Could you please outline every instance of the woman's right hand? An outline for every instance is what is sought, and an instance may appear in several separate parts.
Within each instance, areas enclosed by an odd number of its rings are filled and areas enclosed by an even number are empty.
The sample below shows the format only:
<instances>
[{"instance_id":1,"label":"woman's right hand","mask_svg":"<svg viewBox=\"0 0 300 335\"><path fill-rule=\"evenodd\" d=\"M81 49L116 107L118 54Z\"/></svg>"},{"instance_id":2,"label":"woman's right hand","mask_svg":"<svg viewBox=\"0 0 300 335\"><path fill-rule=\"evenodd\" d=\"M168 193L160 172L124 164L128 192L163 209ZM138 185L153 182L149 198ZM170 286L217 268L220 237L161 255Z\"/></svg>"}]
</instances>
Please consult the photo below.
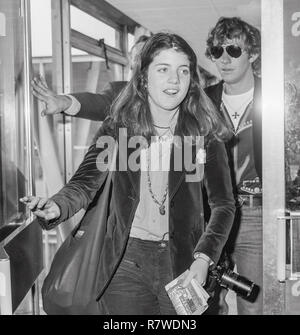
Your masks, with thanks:
<instances>
[{"instance_id":1,"label":"woman's right hand","mask_svg":"<svg viewBox=\"0 0 300 335\"><path fill-rule=\"evenodd\" d=\"M41 114L43 116L56 114L64 111L71 106L72 100L68 97L64 95L58 95L48 87L47 83L43 77L39 76L34 78L31 82L31 86L32 94L45 104L45 107Z\"/></svg>"},{"instance_id":2,"label":"woman's right hand","mask_svg":"<svg viewBox=\"0 0 300 335\"><path fill-rule=\"evenodd\" d=\"M26 196L22 198L21 197L20 202L24 203L32 212L32 213L38 217L48 221L59 218L61 214L59 206L52 200L50 199L37 197L35 196Z\"/></svg>"}]
</instances>

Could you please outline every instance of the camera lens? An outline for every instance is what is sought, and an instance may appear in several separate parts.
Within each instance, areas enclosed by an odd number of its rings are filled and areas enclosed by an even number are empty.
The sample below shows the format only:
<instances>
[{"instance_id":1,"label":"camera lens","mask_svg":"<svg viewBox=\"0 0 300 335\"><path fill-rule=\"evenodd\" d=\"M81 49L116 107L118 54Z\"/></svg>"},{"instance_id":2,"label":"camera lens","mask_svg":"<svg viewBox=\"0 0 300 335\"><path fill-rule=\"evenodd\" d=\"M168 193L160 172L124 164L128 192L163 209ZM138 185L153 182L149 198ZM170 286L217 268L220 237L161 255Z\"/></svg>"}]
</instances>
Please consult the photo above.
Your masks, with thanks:
<instances>
[{"instance_id":1,"label":"camera lens","mask_svg":"<svg viewBox=\"0 0 300 335\"><path fill-rule=\"evenodd\" d=\"M227 287L232 290L236 292L239 295L245 298L251 299L255 299L258 293L258 286L256 285L251 281L246 278L235 273L230 270L226 270L228 271L224 272L221 278L221 285Z\"/></svg>"}]
</instances>

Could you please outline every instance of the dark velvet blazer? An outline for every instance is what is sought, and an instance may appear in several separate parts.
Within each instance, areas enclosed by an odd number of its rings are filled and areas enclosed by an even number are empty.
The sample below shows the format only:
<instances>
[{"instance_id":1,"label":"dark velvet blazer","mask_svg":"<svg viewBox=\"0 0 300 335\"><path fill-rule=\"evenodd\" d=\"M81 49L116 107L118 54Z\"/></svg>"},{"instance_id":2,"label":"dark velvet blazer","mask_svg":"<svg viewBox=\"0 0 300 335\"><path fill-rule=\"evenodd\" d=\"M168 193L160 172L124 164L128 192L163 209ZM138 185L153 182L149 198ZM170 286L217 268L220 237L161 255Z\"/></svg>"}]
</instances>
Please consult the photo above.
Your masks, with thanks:
<instances>
[{"instance_id":1,"label":"dark velvet blazer","mask_svg":"<svg viewBox=\"0 0 300 335\"><path fill-rule=\"evenodd\" d=\"M256 171L261 181L262 181L262 124L261 101L261 79L255 76L254 88L253 111L252 127L253 135L253 146L255 165ZM207 94L211 99L214 103L218 110L218 111L222 110L220 109L222 98L223 86L224 82L222 81L215 85L206 88L205 90Z\"/></svg>"},{"instance_id":2,"label":"dark velvet blazer","mask_svg":"<svg viewBox=\"0 0 300 335\"><path fill-rule=\"evenodd\" d=\"M204 164L202 181L187 182L185 178L187 171L174 171L174 145L172 150L169 177L169 225L171 258L174 278L186 270L193 261L193 253L197 251L205 253L216 263L227 240L233 222L235 210L228 160L224 144L215 140L209 140L206 149L206 164ZM108 220L103 252L100 263L101 271L99 294L103 293L114 274L123 256L129 236L130 230L139 201L140 187L140 171L120 171L116 170L113 175L112 204ZM97 168L96 163L97 157L102 149L93 144L89 149L83 161L70 181L56 194L51 198L57 203L61 210L61 216L56 220L48 223L47 229L51 229L72 216L82 208L87 209L83 220L97 220L94 214L97 204L95 200L106 178L107 172L100 172ZM204 231L204 221L202 195L202 186L206 188L212 215ZM128 156L136 149L128 148ZM99 135L105 135L102 130Z\"/></svg>"}]
</instances>

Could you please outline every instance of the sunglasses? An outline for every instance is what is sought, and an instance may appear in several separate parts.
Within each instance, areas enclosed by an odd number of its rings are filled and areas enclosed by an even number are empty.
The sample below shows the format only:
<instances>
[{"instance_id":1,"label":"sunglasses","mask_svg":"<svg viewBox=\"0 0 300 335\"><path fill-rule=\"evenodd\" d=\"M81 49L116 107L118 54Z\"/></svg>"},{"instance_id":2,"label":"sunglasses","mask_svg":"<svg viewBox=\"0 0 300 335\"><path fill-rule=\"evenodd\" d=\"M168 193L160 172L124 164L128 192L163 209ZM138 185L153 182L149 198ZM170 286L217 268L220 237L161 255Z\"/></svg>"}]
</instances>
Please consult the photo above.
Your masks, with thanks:
<instances>
[{"instance_id":1,"label":"sunglasses","mask_svg":"<svg viewBox=\"0 0 300 335\"><path fill-rule=\"evenodd\" d=\"M230 57L237 58L239 58L241 55L243 51L239 46L233 45L228 45L225 47L224 47L220 45L218 46L212 46L210 49L210 53L213 59L219 59L223 54L225 49L227 53Z\"/></svg>"}]
</instances>

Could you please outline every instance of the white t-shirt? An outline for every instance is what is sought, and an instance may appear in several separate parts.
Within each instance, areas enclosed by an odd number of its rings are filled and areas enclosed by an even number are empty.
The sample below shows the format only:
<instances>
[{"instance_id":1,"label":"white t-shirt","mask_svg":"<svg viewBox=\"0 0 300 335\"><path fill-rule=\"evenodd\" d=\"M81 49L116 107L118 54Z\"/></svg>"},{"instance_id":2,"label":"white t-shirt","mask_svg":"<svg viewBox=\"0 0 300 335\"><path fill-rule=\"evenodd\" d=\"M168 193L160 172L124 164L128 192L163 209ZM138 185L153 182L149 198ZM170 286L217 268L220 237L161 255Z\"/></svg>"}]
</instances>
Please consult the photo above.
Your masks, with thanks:
<instances>
[{"instance_id":1,"label":"white t-shirt","mask_svg":"<svg viewBox=\"0 0 300 335\"><path fill-rule=\"evenodd\" d=\"M234 126L234 129L237 130L238 126L243 115L247 107L253 99L254 88L253 88L248 91L242 94L234 95L230 95L226 94L223 90L222 99L222 101L224 104L231 120Z\"/></svg>"}]
</instances>

